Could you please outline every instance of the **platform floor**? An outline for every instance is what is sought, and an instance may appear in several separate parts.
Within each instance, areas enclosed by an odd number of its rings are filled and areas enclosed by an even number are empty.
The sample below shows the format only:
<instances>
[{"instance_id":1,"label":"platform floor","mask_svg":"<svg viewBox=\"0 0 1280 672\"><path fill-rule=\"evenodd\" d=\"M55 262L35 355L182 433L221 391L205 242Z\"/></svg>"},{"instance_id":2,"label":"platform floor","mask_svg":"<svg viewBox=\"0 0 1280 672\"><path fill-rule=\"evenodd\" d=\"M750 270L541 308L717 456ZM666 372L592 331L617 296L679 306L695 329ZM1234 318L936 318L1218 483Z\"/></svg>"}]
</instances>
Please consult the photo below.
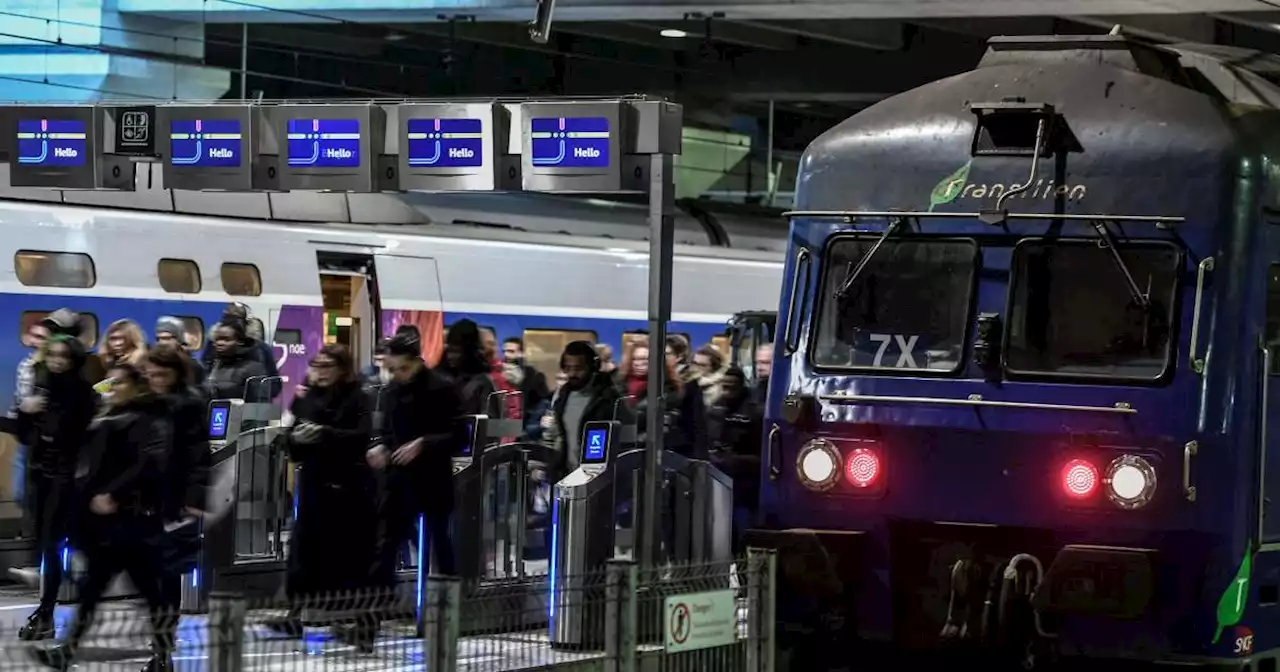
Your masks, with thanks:
<instances>
[{"instance_id":1,"label":"platform floor","mask_svg":"<svg viewBox=\"0 0 1280 672\"><path fill-rule=\"evenodd\" d=\"M245 644L245 669L266 672L299 672L313 670L361 672L396 672L423 669L422 644L409 628L384 627L372 654L363 654L331 638L325 629L309 629L301 641L281 637L258 623L279 614L270 612L250 612ZM143 635L149 628L144 612L135 604L122 601L105 604L93 632L84 644L77 670L116 670L139 669L148 657L148 639ZM466 638L459 642L458 670L469 672L494 672L526 669L598 657L598 655L556 651L549 646L545 633L524 633ZM36 605L33 592L0 589L0 670L45 670L30 659L29 649L46 644L18 642L16 633ZM185 616L180 625L178 646L174 658L178 671L206 670L209 652L204 641L204 616ZM59 607L57 615L59 633L65 632L75 608Z\"/></svg>"}]
</instances>

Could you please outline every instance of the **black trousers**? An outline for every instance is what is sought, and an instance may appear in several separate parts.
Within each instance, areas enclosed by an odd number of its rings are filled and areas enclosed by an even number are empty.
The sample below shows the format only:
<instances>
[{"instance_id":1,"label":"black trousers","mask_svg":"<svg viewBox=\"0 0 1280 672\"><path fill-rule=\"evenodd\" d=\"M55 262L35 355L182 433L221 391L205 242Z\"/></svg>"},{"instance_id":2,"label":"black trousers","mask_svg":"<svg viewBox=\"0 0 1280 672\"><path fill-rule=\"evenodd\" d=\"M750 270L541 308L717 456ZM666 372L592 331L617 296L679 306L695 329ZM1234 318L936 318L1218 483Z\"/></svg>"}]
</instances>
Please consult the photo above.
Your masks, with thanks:
<instances>
[{"instance_id":1,"label":"black trousers","mask_svg":"<svg viewBox=\"0 0 1280 672\"><path fill-rule=\"evenodd\" d=\"M387 588L394 588L397 555L407 543L415 540L416 524L421 515L424 522L424 543L419 549L419 561L424 571L430 569L431 559L434 553L437 574L456 575L456 556L452 541L451 526L451 513L432 508L425 511L416 502L413 493L406 493L395 489L385 492L379 503L379 529L371 578L376 586Z\"/></svg>"},{"instance_id":2,"label":"black trousers","mask_svg":"<svg viewBox=\"0 0 1280 672\"><path fill-rule=\"evenodd\" d=\"M179 618L180 586L171 572L166 572L164 558L166 539L162 521L159 516L118 514L111 516L95 516L85 532L81 550L87 561L86 575L80 589L80 603L70 635L70 645L76 646L88 631L105 592L113 580L122 572L126 574L147 603L151 616L156 653L172 652Z\"/></svg>"},{"instance_id":3,"label":"black trousers","mask_svg":"<svg viewBox=\"0 0 1280 672\"><path fill-rule=\"evenodd\" d=\"M69 532L69 523L72 500L75 494L70 478L59 476L51 476L41 471L33 470L30 477L28 494L36 530L36 543L43 574L40 599L40 610L53 610L56 606L57 596L63 581L61 550Z\"/></svg>"}]
</instances>

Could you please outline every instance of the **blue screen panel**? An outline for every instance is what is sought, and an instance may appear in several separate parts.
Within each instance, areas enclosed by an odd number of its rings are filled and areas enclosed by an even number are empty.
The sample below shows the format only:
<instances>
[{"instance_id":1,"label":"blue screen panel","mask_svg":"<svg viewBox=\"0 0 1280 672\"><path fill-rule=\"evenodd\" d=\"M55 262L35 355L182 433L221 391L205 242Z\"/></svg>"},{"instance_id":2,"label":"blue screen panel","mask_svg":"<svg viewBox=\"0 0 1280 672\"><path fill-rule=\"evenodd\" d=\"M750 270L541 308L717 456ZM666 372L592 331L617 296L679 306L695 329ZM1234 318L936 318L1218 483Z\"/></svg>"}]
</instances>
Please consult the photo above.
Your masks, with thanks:
<instances>
[{"instance_id":1,"label":"blue screen panel","mask_svg":"<svg viewBox=\"0 0 1280 672\"><path fill-rule=\"evenodd\" d=\"M609 119L602 117L562 117L558 118L531 118L532 164L539 167L596 168L607 168L610 163L610 136Z\"/></svg>"},{"instance_id":2,"label":"blue screen panel","mask_svg":"<svg viewBox=\"0 0 1280 672\"><path fill-rule=\"evenodd\" d=\"M463 428L463 438L462 443L459 447L457 454L460 457L471 457L474 451L475 435L475 425L474 421L465 421Z\"/></svg>"},{"instance_id":3,"label":"blue screen panel","mask_svg":"<svg viewBox=\"0 0 1280 672\"><path fill-rule=\"evenodd\" d=\"M592 429L586 430L584 438L582 460L582 464L592 464L601 463L607 460L607 448L609 441L609 429Z\"/></svg>"},{"instance_id":4,"label":"blue screen panel","mask_svg":"<svg viewBox=\"0 0 1280 672\"><path fill-rule=\"evenodd\" d=\"M414 167L437 168L477 168L483 165L482 143L483 139L483 127L481 119L461 118L448 118L438 119L422 118L407 120L408 165Z\"/></svg>"},{"instance_id":5,"label":"blue screen panel","mask_svg":"<svg viewBox=\"0 0 1280 672\"><path fill-rule=\"evenodd\" d=\"M361 131L359 121L355 119L292 119L287 121L287 143L288 165L297 168L333 168L356 167L361 165L360 147Z\"/></svg>"},{"instance_id":6,"label":"blue screen panel","mask_svg":"<svg viewBox=\"0 0 1280 672\"><path fill-rule=\"evenodd\" d=\"M212 407L210 411L208 427L208 438L211 440L223 440L227 437L230 407L224 404L220 404Z\"/></svg>"},{"instance_id":7,"label":"blue screen panel","mask_svg":"<svg viewBox=\"0 0 1280 672\"><path fill-rule=\"evenodd\" d=\"M34 119L20 119L17 123L18 163L22 165L60 167L77 167L85 165L88 153L86 123L78 120Z\"/></svg>"},{"instance_id":8,"label":"blue screen panel","mask_svg":"<svg viewBox=\"0 0 1280 672\"><path fill-rule=\"evenodd\" d=\"M172 165L183 167L228 168L240 167L242 163L242 133L240 120L228 119L200 120L173 120L170 125L170 145L169 160Z\"/></svg>"}]
</instances>

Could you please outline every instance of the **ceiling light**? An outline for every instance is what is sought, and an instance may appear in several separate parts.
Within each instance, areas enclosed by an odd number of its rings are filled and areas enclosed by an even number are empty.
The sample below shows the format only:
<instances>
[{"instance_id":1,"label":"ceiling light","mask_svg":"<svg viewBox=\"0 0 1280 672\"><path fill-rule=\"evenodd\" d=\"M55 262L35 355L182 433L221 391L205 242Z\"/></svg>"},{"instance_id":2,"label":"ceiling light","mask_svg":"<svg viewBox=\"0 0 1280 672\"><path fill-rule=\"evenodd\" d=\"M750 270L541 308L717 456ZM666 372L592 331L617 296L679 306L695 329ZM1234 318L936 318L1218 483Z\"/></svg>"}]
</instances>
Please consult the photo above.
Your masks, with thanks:
<instances>
[{"instance_id":1,"label":"ceiling light","mask_svg":"<svg viewBox=\"0 0 1280 672\"><path fill-rule=\"evenodd\" d=\"M678 29L661 29L660 36L668 38L684 38L689 35L686 31Z\"/></svg>"}]
</instances>

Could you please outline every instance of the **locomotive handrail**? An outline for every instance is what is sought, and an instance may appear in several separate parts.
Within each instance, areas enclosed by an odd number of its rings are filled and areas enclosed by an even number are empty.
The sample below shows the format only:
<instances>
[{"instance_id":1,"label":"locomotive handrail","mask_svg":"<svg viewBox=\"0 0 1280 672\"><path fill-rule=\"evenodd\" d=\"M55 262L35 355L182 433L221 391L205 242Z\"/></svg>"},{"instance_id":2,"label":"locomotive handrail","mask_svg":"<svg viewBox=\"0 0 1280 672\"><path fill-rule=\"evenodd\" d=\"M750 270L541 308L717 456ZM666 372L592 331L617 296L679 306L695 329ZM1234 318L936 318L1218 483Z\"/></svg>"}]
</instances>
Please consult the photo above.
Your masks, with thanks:
<instances>
[{"instance_id":1,"label":"locomotive handrail","mask_svg":"<svg viewBox=\"0 0 1280 672\"><path fill-rule=\"evenodd\" d=\"M1214 257L1207 257L1200 261L1197 270L1196 284L1193 307L1193 319L1189 343L1189 357L1192 370L1197 373L1203 373L1205 368L1207 358L1199 358L1198 353L1198 340L1200 328L1201 312L1206 277L1208 272L1213 271L1215 264Z\"/></svg>"},{"instance_id":2,"label":"locomotive handrail","mask_svg":"<svg viewBox=\"0 0 1280 672\"><path fill-rule=\"evenodd\" d=\"M826 219L831 218L893 217L968 219L978 219L983 213L975 212L886 211L795 210L783 212L783 216L789 218L802 217ZM1050 219L1088 221L1101 220L1163 224L1183 223L1187 218L1178 216L1052 213L1004 213L1005 219Z\"/></svg>"},{"instance_id":3,"label":"locomotive handrail","mask_svg":"<svg viewBox=\"0 0 1280 672\"><path fill-rule=\"evenodd\" d=\"M1118 402L1111 406L1095 406L1026 402L987 400L976 394L963 398L891 396L839 393L818 396L820 400L836 403L906 403L982 407L993 407L1108 413L1134 415L1139 412L1126 402Z\"/></svg>"},{"instance_id":4,"label":"locomotive handrail","mask_svg":"<svg viewBox=\"0 0 1280 672\"><path fill-rule=\"evenodd\" d=\"M796 255L796 269L792 282L792 286L788 301L786 314L787 318L786 330L784 334L784 344L787 355L794 354L799 346L800 324L803 320L807 307L808 287L804 286L804 296L800 304L800 311L798 315L795 310L796 306L797 293L801 290L801 271L802 267L804 280L807 284L811 265L810 254L807 248L801 248Z\"/></svg>"}]
</instances>

